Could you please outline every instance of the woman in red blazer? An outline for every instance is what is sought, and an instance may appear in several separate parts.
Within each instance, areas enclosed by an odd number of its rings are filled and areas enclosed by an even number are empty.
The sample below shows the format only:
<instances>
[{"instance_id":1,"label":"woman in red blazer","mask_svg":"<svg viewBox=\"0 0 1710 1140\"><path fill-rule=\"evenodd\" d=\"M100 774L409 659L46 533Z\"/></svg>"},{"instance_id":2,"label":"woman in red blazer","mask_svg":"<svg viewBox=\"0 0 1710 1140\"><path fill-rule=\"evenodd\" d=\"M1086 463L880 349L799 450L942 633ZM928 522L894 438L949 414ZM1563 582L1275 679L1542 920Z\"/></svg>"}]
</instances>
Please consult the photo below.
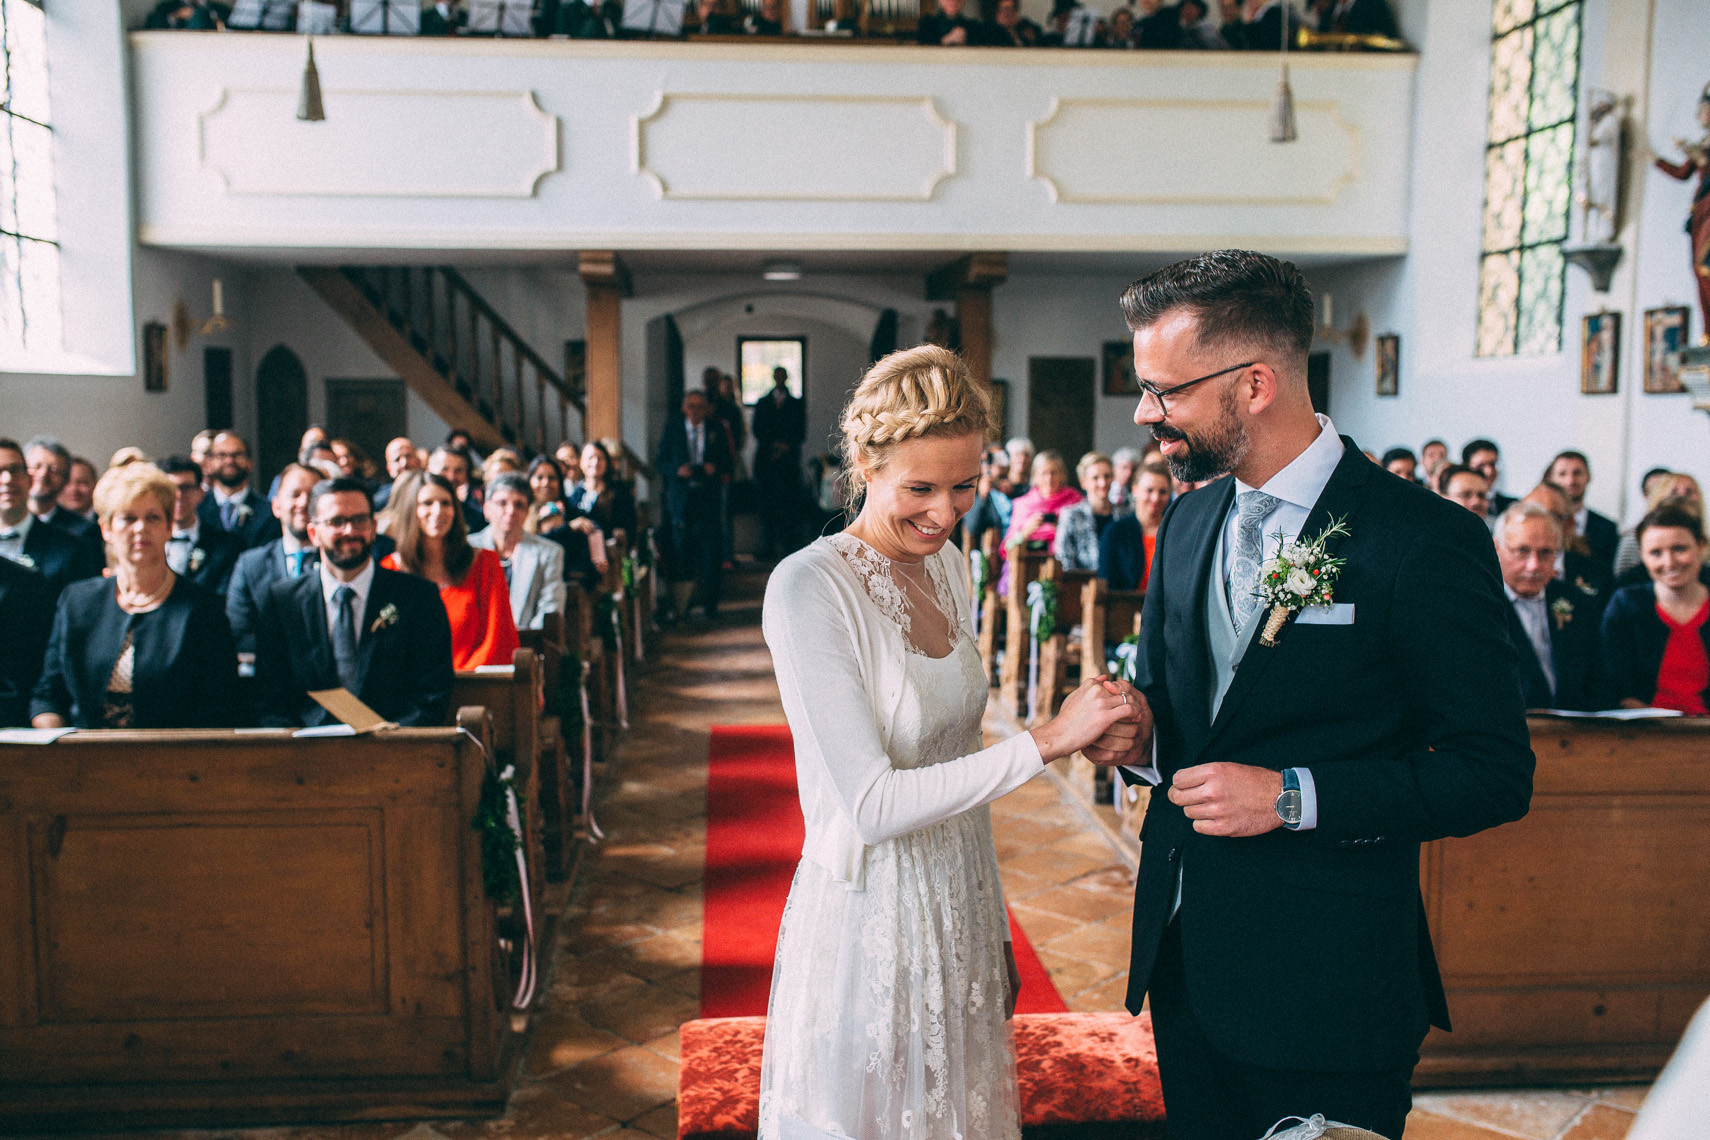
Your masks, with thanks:
<instances>
[{"instance_id":1,"label":"woman in red blazer","mask_svg":"<svg viewBox=\"0 0 1710 1140\"><path fill-rule=\"evenodd\" d=\"M454 669L470 670L483 665L509 665L520 642L511 612L508 586L501 561L494 551L474 548L469 542L466 524L452 485L440 475L425 474L418 488L414 512L401 515L396 551L381 562L384 567L424 577L438 584L451 626Z\"/></svg>"}]
</instances>

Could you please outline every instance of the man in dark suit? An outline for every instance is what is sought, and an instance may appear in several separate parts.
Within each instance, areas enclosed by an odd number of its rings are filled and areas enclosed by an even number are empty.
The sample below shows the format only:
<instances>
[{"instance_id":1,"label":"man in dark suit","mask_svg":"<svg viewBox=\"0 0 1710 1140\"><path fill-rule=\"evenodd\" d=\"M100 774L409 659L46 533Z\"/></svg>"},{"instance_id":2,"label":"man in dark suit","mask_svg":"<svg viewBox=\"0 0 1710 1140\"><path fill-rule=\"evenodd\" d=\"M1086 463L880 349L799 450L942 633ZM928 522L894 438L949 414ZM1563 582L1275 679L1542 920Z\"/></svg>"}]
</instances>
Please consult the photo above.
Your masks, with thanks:
<instances>
[{"instance_id":1,"label":"man in dark suit","mask_svg":"<svg viewBox=\"0 0 1710 1140\"><path fill-rule=\"evenodd\" d=\"M980 42L980 27L978 22L967 17L963 11L963 0L938 0L937 11L920 16L917 25L917 43L923 45L946 46L966 46Z\"/></svg>"},{"instance_id":2,"label":"man in dark suit","mask_svg":"<svg viewBox=\"0 0 1710 1140\"><path fill-rule=\"evenodd\" d=\"M721 543L718 490L730 476L734 460L722 423L709 417L711 406L704 392L692 390L683 397L682 417L669 420L662 435L656 465L662 476L670 543L668 565L673 585L673 608L677 618L687 617L690 592L698 580L700 602L708 617L716 616L721 582Z\"/></svg>"},{"instance_id":3,"label":"man in dark suit","mask_svg":"<svg viewBox=\"0 0 1710 1140\"><path fill-rule=\"evenodd\" d=\"M78 539L60 528L41 522L30 510L31 479L23 448L11 439L0 439L0 555L40 573L56 596L70 582L100 575L106 566L101 546Z\"/></svg>"},{"instance_id":4,"label":"man in dark suit","mask_svg":"<svg viewBox=\"0 0 1710 1140\"><path fill-rule=\"evenodd\" d=\"M41 672L45 651L55 614L54 591L41 575L7 558L0 558L0 727L28 726L31 696Z\"/></svg>"},{"instance_id":5,"label":"man in dark suit","mask_svg":"<svg viewBox=\"0 0 1710 1140\"><path fill-rule=\"evenodd\" d=\"M1095 763L1123 763L1132 778L1163 784L1144 819L1127 1006L1136 1013L1149 995L1172 1139L1258 1137L1284 1116L1317 1114L1399 1138L1411 1103L1409 1081L1428 1024L1450 1025L1418 890L1420 844L1470 834L1523 816L1529 805L1533 764L1498 570L1488 531L1475 516L1379 469L1311 407L1305 372L1313 331L1313 301L1296 267L1250 251L1218 251L1166 268L1130 286L1121 303L1134 337L1136 374L1145 390L1134 419L1152 430L1176 479L1194 482L1233 473L1174 501L1163 520L1148 584L1137 669L1138 735L1132 748L1088 750ZM1331 604L1308 610L1281 607L1276 625L1258 586L1277 558L1319 538L1337 559Z\"/></svg>"},{"instance_id":6,"label":"man in dark suit","mask_svg":"<svg viewBox=\"0 0 1710 1140\"><path fill-rule=\"evenodd\" d=\"M162 460L159 467L175 485L177 492L172 521L172 532L166 544L167 562L173 572L224 596L235 564L242 551L233 537L224 531L202 526L198 509L206 494L202 484L201 467L187 457L174 455Z\"/></svg>"},{"instance_id":7,"label":"man in dark suit","mask_svg":"<svg viewBox=\"0 0 1710 1140\"><path fill-rule=\"evenodd\" d=\"M1575 531L1584 538L1590 549L1589 556L1605 581L1612 579L1614 562L1620 539L1619 527L1615 521L1586 507L1585 497L1591 478L1589 459L1580 451L1568 450L1555 455L1545 473L1544 481L1560 489L1566 497L1573 513Z\"/></svg>"},{"instance_id":8,"label":"man in dark suit","mask_svg":"<svg viewBox=\"0 0 1710 1140\"><path fill-rule=\"evenodd\" d=\"M256 634L256 680L263 725L293 727L334 723L334 718L308 696L311 691L344 688L389 721L408 726L432 726L444 724L454 680L449 620L435 584L425 579L376 566L372 554L376 529L369 493L361 480L343 478L320 481L310 494L308 533L321 558L317 571L272 583L264 598Z\"/></svg>"},{"instance_id":9,"label":"man in dark suit","mask_svg":"<svg viewBox=\"0 0 1710 1140\"><path fill-rule=\"evenodd\" d=\"M779 366L773 371L774 389L754 404L752 425L755 442L754 478L762 507L763 556L767 558L781 557L793 552L796 542L795 529L799 511L802 449L806 436L805 402L789 392L787 371Z\"/></svg>"},{"instance_id":10,"label":"man in dark suit","mask_svg":"<svg viewBox=\"0 0 1710 1140\"><path fill-rule=\"evenodd\" d=\"M1487 483L1487 518L1493 520L1517 500L1497 490L1500 473L1500 453L1496 444L1490 440L1481 438L1470 441L1463 449L1461 465L1482 474Z\"/></svg>"},{"instance_id":11,"label":"man in dark suit","mask_svg":"<svg viewBox=\"0 0 1710 1140\"><path fill-rule=\"evenodd\" d=\"M41 522L60 529L100 550L103 544L98 524L94 520L60 507L58 500L69 479L72 462L71 453L57 440L47 436L38 436L25 443L24 452L31 479L30 504L31 513Z\"/></svg>"},{"instance_id":12,"label":"man in dark suit","mask_svg":"<svg viewBox=\"0 0 1710 1140\"><path fill-rule=\"evenodd\" d=\"M212 493L200 504L199 515L204 525L230 533L242 550L251 550L280 536L279 521L272 515L268 501L250 486L251 460L246 442L234 432L222 431L214 437L208 455L210 463L209 480Z\"/></svg>"},{"instance_id":13,"label":"man in dark suit","mask_svg":"<svg viewBox=\"0 0 1710 1140\"><path fill-rule=\"evenodd\" d=\"M263 599L274 582L314 572L319 563L319 552L308 539L309 495L322 476L299 464L290 464L282 471L270 509L283 528L281 537L238 556L227 590L227 613L239 654L241 671L252 675L256 648L255 634Z\"/></svg>"},{"instance_id":14,"label":"man in dark suit","mask_svg":"<svg viewBox=\"0 0 1710 1140\"><path fill-rule=\"evenodd\" d=\"M1599 619L1602 609L1598 592L1587 585L1554 577L1565 532L1560 520L1546 506L1527 500L1516 504L1498 518L1495 529L1495 547L1508 603L1507 622L1510 639L1518 653L1523 700L1526 707L1589 710L1610 707L1597 677Z\"/></svg>"}]
</instances>

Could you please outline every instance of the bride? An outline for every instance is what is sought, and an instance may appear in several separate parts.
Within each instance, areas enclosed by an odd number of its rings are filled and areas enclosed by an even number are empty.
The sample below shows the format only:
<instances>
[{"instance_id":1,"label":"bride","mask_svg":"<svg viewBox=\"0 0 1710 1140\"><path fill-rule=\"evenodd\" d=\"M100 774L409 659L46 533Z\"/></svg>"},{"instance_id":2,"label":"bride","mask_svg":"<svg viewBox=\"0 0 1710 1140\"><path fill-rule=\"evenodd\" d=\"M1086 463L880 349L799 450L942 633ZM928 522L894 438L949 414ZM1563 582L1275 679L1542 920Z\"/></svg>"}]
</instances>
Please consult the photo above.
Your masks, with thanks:
<instances>
[{"instance_id":1,"label":"bride","mask_svg":"<svg viewBox=\"0 0 1710 1140\"><path fill-rule=\"evenodd\" d=\"M891 354L871 367L841 417L845 454L863 507L846 531L818 541L779 564L766 591L763 625L793 737L806 840L781 925L762 1064L760 1140L1010 1140L1020 1133L1009 1024L1019 985L986 805L1036 776L1053 760L1094 745L1125 749L1137 730L1123 695L1095 680L1075 691L1054 720L985 750L980 747L988 680L974 643L965 577L948 538L973 501L982 449L992 430L989 397L952 352L929 345Z\"/></svg>"}]
</instances>

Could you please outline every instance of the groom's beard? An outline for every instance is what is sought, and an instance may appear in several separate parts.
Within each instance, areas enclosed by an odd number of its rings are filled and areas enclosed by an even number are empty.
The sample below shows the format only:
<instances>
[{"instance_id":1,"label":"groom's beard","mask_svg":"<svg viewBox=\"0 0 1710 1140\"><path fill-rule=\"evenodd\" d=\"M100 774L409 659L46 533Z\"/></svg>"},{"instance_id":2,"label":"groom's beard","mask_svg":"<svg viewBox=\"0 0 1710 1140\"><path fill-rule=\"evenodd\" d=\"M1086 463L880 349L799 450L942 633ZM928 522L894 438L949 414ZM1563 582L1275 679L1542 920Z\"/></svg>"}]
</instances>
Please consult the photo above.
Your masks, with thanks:
<instances>
[{"instance_id":1,"label":"groom's beard","mask_svg":"<svg viewBox=\"0 0 1710 1140\"><path fill-rule=\"evenodd\" d=\"M1227 474L1245 457L1251 442L1239 417L1232 391L1221 401L1220 420L1202 436L1195 437L1177 428L1161 423L1152 425L1150 429L1155 438L1186 441L1187 448L1165 457L1172 475L1177 481L1198 483Z\"/></svg>"}]
</instances>

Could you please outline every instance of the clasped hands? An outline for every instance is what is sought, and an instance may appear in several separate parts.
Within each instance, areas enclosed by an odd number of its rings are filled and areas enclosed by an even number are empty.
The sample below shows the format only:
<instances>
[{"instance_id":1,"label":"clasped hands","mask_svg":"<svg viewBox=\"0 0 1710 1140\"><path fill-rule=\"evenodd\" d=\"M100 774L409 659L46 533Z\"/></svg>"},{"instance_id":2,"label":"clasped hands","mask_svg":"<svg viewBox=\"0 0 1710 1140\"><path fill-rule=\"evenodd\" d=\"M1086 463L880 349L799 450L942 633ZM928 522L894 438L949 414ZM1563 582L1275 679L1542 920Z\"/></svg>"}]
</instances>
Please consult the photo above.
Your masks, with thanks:
<instances>
[{"instance_id":1,"label":"clasped hands","mask_svg":"<svg viewBox=\"0 0 1710 1140\"><path fill-rule=\"evenodd\" d=\"M1182 809L1198 833L1226 837L1248 837L1263 834L1282 826L1275 807L1283 786L1281 773L1267 768L1222 762L1192 766L1176 772L1167 791L1168 799ZM1099 766L1149 765L1154 722L1146 697L1126 681L1100 676L1093 681L1114 695L1121 695L1137 709L1134 718L1113 723L1095 743L1081 750L1088 760Z\"/></svg>"}]
</instances>

